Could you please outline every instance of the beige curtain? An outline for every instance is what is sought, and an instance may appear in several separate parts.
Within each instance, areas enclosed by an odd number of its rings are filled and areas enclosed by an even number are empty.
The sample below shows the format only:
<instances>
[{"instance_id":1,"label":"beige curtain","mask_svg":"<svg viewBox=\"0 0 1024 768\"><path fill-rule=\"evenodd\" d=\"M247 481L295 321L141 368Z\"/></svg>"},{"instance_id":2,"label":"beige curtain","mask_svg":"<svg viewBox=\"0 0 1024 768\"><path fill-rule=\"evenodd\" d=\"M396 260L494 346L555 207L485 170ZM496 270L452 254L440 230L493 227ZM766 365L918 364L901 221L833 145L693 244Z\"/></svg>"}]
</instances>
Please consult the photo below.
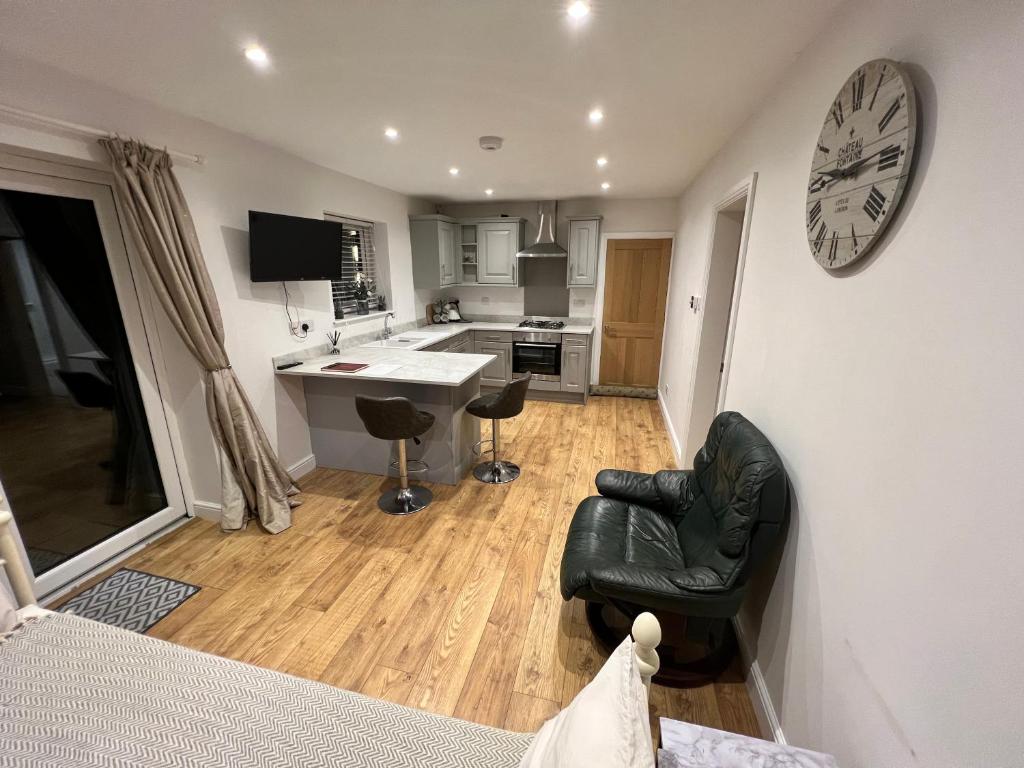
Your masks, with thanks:
<instances>
[{"instance_id":1,"label":"beige curtain","mask_svg":"<svg viewBox=\"0 0 1024 768\"><path fill-rule=\"evenodd\" d=\"M295 482L279 462L230 363L224 347L224 332L218 303L209 277L189 210L166 153L135 141L112 138L100 140L113 162L116 195L126 218L125 223L160 301L188 349L205 371L205 390L208 414L213 433L222 451L222 529L231 530L243 529L250 514L256 514L267 532L278 533L291 525L291 507L299 503L290 497L298 492Z\"/></svg>"}]
</instances>

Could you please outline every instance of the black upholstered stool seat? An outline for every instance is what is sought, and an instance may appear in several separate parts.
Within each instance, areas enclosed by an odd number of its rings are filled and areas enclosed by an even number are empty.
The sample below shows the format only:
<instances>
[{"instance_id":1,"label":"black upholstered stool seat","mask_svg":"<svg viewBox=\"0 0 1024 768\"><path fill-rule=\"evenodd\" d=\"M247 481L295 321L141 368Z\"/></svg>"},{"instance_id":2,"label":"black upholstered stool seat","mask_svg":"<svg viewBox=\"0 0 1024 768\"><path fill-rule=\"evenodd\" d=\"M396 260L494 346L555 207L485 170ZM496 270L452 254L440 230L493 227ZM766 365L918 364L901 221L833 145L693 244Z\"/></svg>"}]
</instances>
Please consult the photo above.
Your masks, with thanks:
<instances>
[{"instance_id":1,"label":"black upholstered stool seat","mask_svg":"<svg viewBox=\"0 0 1024 768\"><path fill-rule=\"evenodd\" d=\"M369 434L378 439L397 441L399 458L396 463L399 472L400 488L386 491L378 500L378 506L386 513L400 515L410 514L425 508L432 500L432 492L423 486L410 486L408 480L408 465L405 440L410 439L419 444L419 436L426 432L435 423L435 416L428 412L418 410L409 399L402 397L374 397L357 395L355 399L356 410ZM423 471L428 468L425 462L417 461L423 468L413 471Z\"/></svg>"},{"instance_id":2,"label":"black upholstered stool seat","mask_svg":"<svg viewBox=\"0 0 1024 768\"><path fill-rule=\"evenodd\" d=\"M520 473L520 467L510 462L497 460L497 455L499 448L499 420L517 416L522 412L526 394L532 374L528 373L523 377L506 384L500 392L480 396L469 403L466 407L467 412L475 417L492 420L492 437L490 441L482 440L478 446L491 441L491 461L476 466L473 471L475 477L483 482L494 484L506 483L516 479Z\"/></svg>"}]
</instances>

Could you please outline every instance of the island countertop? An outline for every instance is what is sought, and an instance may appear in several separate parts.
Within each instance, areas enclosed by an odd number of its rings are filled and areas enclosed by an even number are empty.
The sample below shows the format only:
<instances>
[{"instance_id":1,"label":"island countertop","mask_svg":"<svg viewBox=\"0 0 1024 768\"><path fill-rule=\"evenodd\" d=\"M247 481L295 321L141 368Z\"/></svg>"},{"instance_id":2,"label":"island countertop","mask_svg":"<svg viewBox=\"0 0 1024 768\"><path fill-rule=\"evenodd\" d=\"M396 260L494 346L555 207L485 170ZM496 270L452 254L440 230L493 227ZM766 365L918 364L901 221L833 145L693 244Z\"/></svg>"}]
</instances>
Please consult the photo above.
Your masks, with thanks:
<instances>
[{"instance_id":1,"label":"island countertop","mask_svg":"<svg viewBox=\"0 0 1024 768\"><path fill-rule=\"evenodd\" d=\"M289 369L275 371L279 375L334 378L353 380L380 381L457 387L464 383L496 358L492 355L479 354L414 351L410 349L362 347L343 348L339 354L316 357ZM322 371L323 367L337 362L364 363L369 367L353 373Z\"/></svg>"}]
</instances>

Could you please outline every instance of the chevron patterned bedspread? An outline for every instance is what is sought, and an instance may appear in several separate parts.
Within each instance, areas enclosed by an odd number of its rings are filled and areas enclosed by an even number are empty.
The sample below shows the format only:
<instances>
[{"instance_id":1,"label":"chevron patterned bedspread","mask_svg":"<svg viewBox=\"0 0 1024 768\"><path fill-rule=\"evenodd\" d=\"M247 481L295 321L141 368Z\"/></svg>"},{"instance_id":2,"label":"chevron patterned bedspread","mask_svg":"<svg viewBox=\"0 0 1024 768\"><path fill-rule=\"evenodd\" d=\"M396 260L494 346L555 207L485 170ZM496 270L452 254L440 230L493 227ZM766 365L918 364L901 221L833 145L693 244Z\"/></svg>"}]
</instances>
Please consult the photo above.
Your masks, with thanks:
<instances>
[{"instance_id":1,"label":"chevron patterned bedspread","mask_svg":"<svg viewBox=\"0 0 1024 768\"><path fill-rule=\"evenodd\" d=\"M235 768L260 767L407 768L515 768L528 747L533 734L517 734L417 710L199 652L70 615L52 614L26 623L0 643L0 766L43 768L197 766Z\"/></svg>"}]
</instances>

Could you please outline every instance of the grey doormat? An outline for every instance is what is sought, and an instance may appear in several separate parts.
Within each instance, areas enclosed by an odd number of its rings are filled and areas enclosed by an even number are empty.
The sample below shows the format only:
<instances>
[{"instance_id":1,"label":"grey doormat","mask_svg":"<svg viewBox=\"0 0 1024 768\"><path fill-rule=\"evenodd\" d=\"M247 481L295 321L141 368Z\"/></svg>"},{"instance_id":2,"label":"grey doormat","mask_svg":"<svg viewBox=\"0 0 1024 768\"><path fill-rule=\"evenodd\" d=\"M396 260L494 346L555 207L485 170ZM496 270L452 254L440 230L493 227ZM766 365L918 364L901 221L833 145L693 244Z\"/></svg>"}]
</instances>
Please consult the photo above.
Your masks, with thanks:
<instances>
[{"instance_id":1,"label":"grey doormat","mask_svg":"<svg viewBox=\"0 0 1024 768\"><path fill-rule=\"evenodd\" d=\"M644 399L657 399L657 388L633 387L614 385L591 385L590 390L590 394L595 395L629 397Z\"/></svg>"},{"instance_id":2,"label":"grey doormat","mask_svg":"<svg viewBox=\"0 0 1024 768\"><path fill-rule=\"evenodd\" d=\"M56 610L77 615L124 629L143 633L199 591L201 587L129 569L122 568L72 599Z\"/></svg>"}]
</instances>

